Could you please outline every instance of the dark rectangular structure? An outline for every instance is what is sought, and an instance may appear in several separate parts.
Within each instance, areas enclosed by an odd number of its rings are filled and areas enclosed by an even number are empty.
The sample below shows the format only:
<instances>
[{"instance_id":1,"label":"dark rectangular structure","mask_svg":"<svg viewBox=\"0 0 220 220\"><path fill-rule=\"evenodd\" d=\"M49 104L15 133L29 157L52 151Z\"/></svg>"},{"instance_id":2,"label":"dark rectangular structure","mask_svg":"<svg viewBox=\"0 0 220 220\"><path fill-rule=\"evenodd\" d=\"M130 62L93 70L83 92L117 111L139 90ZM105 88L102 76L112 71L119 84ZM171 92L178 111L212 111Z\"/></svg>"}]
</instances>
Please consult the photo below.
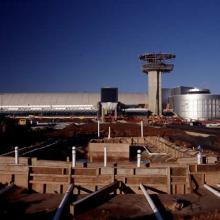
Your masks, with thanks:
<instances>
[{"instance_id":1,"label":"dark rectangular structure","mask_svg":"<svg viewBox=\"0 0 220 220\"><path fill-rule=\"evenodd\" d=\"M114 102L114 103L118 102L118 88L101 88L101 102Z\"/></svg>"}]
</instances>

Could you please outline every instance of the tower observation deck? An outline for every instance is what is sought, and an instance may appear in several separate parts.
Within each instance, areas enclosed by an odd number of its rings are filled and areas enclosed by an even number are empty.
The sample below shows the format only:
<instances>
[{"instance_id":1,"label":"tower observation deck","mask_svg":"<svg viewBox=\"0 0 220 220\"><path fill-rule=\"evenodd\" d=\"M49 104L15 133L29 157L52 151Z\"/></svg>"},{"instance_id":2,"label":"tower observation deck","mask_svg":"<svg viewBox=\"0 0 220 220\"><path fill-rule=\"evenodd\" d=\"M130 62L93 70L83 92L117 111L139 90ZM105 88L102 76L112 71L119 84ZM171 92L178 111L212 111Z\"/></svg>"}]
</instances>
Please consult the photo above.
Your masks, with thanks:
<instances>
[{"instance_id":1,"label":"tower observation deck","mask_svg":"<svg viewBox=\"0 0 220 220\"><path fill-rule=\"evenodd\" d=\"M144 62L142 65L142 69L144 73L148 74L148 94L149 104L148 108L153 114L160 115L162 114L162 73L169 72L173 70L174 65L169 63L165 63L167 60L174 59L176 56L172 54L160 54L162 53L156 54L152 53L148 53L148 54L141 55L140 54L139 59Z\"/></svg>"}]
</instances>

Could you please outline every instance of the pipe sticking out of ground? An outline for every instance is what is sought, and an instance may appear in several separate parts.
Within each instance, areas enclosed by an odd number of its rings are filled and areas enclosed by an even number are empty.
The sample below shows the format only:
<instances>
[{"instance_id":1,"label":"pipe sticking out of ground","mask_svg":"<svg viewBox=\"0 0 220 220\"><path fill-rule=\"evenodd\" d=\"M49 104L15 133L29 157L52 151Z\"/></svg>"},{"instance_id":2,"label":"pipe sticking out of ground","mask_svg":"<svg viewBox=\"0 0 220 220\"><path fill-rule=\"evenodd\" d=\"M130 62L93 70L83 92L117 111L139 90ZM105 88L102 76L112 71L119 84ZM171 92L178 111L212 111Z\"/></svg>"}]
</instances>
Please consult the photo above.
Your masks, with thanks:
<instances>
[{"instance_id":1,"label":"pipe sticking out of ground","mask_svg":"<svg viewBox=\"0 0 220 220\"><path fill-rule=\"evenodd\" d=\"M218 191L206 184L204 184L204 186L207 190L211 192L218 197L220 197L220 192Z\"/></svg>"},{"instance_id":2,"label":"pipe sticking out of ground","mask_svg":"<svg viewBox=\"0 0 220 220\"><path fill-rule=\"evenodd\" d=\"M143 185L144 184L140 184L140 187L142 191L150 206L154 213L157 220L163 220L163 219L160 213L155 204L151 198L147 191Z\"/></svg>"},{"instance_id":3,"label":"pipe sticking out of ground","mask_svg":"<svg viewBox=\"0 0 220 220\"><path fill-rule=\"evenodd\" d=\"M60 220L62 219L62 215L63 211L65 208L68 202L71 195L72 195L73 189L73 184L70 184L68 187L68 188L57 210L53 219L54 220Z\"/></svg>"}]
</instances>

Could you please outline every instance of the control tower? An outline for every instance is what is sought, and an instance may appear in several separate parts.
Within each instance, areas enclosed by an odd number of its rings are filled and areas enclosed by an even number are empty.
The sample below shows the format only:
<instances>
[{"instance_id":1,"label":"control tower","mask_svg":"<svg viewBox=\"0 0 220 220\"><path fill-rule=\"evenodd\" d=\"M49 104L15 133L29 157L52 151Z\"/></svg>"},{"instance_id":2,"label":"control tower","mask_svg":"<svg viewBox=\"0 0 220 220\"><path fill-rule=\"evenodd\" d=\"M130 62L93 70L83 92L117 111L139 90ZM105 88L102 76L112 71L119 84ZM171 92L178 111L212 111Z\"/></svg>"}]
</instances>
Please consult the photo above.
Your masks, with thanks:
<instances>
[{"instance_id":1,"label":"control tower","mask_svg":"<svg viewBox=\"0 0 220 220\"><path fill-rule=\"evenodd\" d=\"M139 59L144 62L142 66L143 70L144 73L148 74L148 108L153 114L160 115L162 114L162 73L169 72L173 70L174 65L169 63L165 63L166 60L169 60L175 58L176 56L172 54L160 54L162 53L157 54L153 54L149 53L150 54L139 55Z\"/></svg>"}]
</instances>

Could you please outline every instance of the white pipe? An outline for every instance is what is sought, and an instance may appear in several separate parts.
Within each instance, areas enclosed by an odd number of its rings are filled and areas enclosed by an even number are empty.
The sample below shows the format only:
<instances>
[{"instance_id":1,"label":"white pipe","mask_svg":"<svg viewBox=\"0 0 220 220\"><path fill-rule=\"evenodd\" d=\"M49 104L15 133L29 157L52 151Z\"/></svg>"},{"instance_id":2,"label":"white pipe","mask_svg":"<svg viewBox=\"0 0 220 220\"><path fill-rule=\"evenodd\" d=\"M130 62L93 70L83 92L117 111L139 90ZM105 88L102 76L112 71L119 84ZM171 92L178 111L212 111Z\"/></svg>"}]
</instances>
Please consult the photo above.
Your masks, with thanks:
<instances>
[{"instance_id":1,"label":"white pipe","mask_svg":"<svg viewBox=\"0 0 220 220\"><path fill-rule=\"evenodd\" d=\"M211 192L218 197L220 197L220 192L219 192L206 184L204 184L204 186L207 190Z\"/></svg>"},{"instance_id":2,"label":"white pipe","mask_svg":"<svg viewBox=\"0 0 220 220\"><path fill-rule=\"evenodd\" d=\"M18 165L19 163L19 158L18 151L18 147L16 145L15 150L15 164Z\"/></svg>"},{"instance_id":3,"label":"white pipe","mask_svg":"<svg viewBox=\"0 0 220 220\"><path fill-rule=\"evenodd\" d=\"M98 138L100 138L100 121L98 119Z\"/></svg>"},{"instance_id":4,"label":"white pipe","mask_svg":"<svg viewBox=\"0 0 220 220\"><path fill-rule=\"evenodd\" d=\"M141 163L141 150L137 150L137 167L140 167Z\"/></svg>"},{"instance_id":5,"label":"white pipe","mask_svg":"<svg viewBox=\"0 0 220 220\"><path fill-rule=\"evenodd\" d=\"M104 167L107 167L107 148L108 147L104 146Z\"/></svg>"},{"instance_id":6,"label":"white pipe","mask_svg":"<svg viewBox=\"0 0 220 220\"><path fill-rule=\"evenodd\" d=\"M61 219L62 215L61 217L64 208L65 208L67 201L68 203L69 198L72 193L73 189L73 184L70 184L68 187L67 191L66 191L64 196L60 204L59 205L59 206L56 212L54 218L53 216L53 220L57 220Z\"/></svg>"},{"instance_id":7,"label":"white pipe","mask_svg":"<svg viewBox=\"0 0 220 220\"><path fill-rule=\"evenodd\" d=\"M197 155L197 164L202 164L202 155L200 151Z\"/></svg>"},{"instance_id":8,"label":"white pipe","mask_svg":"<svg viewBox=\"0 0 220 220\"><path fill-rule=\"evenodd\" d=\"M143 138L144 137L143 130L143 121L141 121L141 137Z\"/></svg>"},{"instance_id":9,"label":"white pipe","mask_svg":"<svg viewBox=\"0 0 220 220\"><path fill-rule=\"evenodd\" d=\"M148 193L145 189L143 185L141 184L140 183L140 187L143 193L149 204L155 215L157 220L163 220L162 216L161 215L153 201Z\"/></svg>"},{"instance_id":10,"label":"white pipe","mask_svg":"<svg viewBox=\"0 0 220 220\"><path fill-rule=\"evenodd\" d=\"M112 138L111 137L111 129L109 125L108 139Z\"/></svg>"},{"instance_id":11,"label":"white pipe","mask_svg":"<svg viewBox=\"0 0 220 220\"><path fill-rule=\"evenodd\" d=\"M72 148L72 167L76 167L76 148L74 145Z\"/></svg>"}]
</instances>

